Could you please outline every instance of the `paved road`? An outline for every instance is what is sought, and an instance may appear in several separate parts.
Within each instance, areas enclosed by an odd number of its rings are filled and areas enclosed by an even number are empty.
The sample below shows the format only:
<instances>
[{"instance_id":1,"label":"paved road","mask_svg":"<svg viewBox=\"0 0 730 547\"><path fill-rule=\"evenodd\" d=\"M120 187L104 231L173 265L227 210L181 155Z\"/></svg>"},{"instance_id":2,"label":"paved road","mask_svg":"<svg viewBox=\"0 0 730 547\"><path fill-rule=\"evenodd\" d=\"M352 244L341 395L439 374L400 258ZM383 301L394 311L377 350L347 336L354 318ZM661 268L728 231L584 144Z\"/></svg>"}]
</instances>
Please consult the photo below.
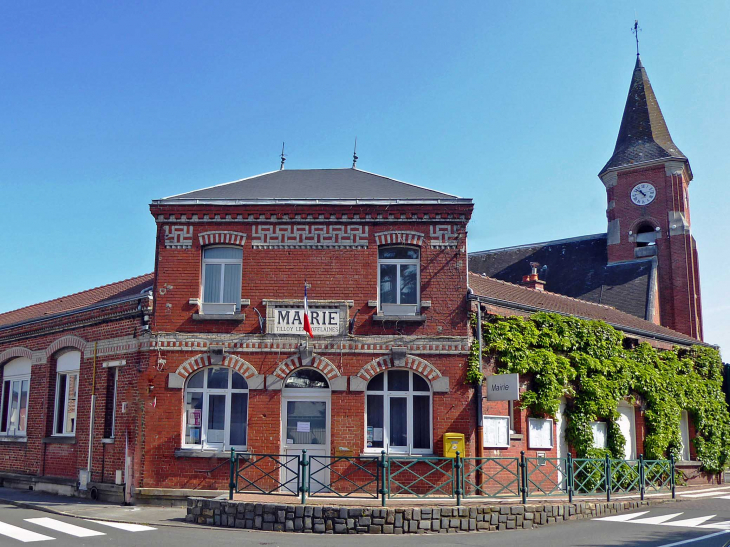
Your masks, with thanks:
<instances>
[{"instance_id":1,"label":"paved road","mask_svg":"<svg viewBox=\"0 0 730 547\"><path fill-rule=\"evenodd\" d=\"M201 546L341 547L345 545L375 547L389 547L397 542L400 547L421 547L450 545L462 547L479 546L520 547L530 546L551 547L670 547L722 547L730 543L730 496L720 497L715 496L683 502L603 519L579 521L539 529L509 532L411 536L344 536L274 533L208 528L124 525L118 528L106 523L71 517L59 516L36 510L0 504L0 546L9 547L32 543L54 547L97 547L115 546L196 547Z\"/></svg>"}]
</instances>

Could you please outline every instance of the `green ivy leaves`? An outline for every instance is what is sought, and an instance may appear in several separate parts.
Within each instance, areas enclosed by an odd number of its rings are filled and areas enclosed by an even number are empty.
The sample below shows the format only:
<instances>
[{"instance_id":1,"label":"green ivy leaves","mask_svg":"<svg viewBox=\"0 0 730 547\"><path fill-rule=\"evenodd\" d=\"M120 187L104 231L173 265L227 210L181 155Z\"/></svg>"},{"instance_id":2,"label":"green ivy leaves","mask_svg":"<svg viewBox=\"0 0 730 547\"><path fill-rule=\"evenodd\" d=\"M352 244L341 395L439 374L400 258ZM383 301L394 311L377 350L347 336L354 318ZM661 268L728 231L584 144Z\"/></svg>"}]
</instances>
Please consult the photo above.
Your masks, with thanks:
<instances>
[{"instance_id":1,"label":"green ivy leaves","mask_svg":"<svg viewBox=\"0 0 730 547\"><path fill-rule=\"evenodd\" d=\"M681 447L680 424L681 409L688 411L695 425L696 435L692 440L699 460L707 472L720 472L730 460L730 416L722 391L722 363L718 352L711 347L695 346L689 349L677 348L661 352L644 343L633 349L623 348L624 334L604 323L547 313L537 313L529 317L490 317L482 324L483 354L496 356L498 372L531 375L531 388L522 394L520 402L536 416L557 414L562 396L568 399L567 413L568 417L567 438L580 457L602 457L607 453L616 458L624 457L625 440L617 423L617 404L624 399L640 399L645 407L644 418L647 429L644 445L646 459L659 459L672 453L678 458ZM480 385L484 377L479 367L478 348L475 341L468 359L467 382ZM607 450L594 449L591 422L600 419L607 421ZM476 318L472 316L472 326L477 329Z\"/></svg>"}]
</instances>

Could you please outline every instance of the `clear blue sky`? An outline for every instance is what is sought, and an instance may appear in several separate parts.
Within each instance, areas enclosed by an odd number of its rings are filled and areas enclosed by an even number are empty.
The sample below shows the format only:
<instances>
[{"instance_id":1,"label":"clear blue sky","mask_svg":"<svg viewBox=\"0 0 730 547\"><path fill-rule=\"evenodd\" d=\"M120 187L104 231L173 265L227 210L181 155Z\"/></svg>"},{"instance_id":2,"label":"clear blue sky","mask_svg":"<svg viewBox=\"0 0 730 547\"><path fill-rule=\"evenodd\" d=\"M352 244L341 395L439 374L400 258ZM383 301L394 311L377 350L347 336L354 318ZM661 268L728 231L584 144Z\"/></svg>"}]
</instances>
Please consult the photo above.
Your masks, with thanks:
<instances>
[{"instance_id":1,"label":"clear blue sky","mask_svg":"<svg viewBox=\"0 0 730 547\"><path fill-rule=\"evenodd\" d=\"M277 169L281 142L286 140L289 168L349 167L355 135L362 169L475 199L476 207L468 238L471 251L605 231L605 193L597 174L613 150L635 57L631 29L636 9L640 20L642 57L675 141L690 159L695 177L690 189L694 233L699 245L707 341L730 347L730 303L727 297L730 172L730 5L724 1L589 2L405 1L186 2L180 0L149 2L5 2L0 9L0 285L0 312L152 271L155 226L148 209L149 200Z\"/></svg>"}]
</instances>

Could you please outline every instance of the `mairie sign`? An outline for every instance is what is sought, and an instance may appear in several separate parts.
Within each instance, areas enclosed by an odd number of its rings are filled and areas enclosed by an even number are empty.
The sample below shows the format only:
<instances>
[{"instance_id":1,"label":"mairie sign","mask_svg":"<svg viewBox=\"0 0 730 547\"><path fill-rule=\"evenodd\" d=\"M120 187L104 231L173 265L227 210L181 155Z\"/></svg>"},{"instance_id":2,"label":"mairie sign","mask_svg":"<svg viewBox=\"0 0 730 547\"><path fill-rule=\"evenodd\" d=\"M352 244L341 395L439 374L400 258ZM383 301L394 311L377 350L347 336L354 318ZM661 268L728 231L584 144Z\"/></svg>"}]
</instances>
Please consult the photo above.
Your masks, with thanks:
<instances>
[{"instance_id":1,"label":"mairie sign","mask_svg":"<svg viewBox=\"0 0 730 547\"><path fill-rule=\"evenodd\" d=\"M305 334L303 329L304 321L304 307L277 307L273 311L273 328L269 332L284 334ZM339 334L341 325L340 320L340 309L336 307L319 308L310 308L310 321L314 335L330 335Z\"/></svg>"},{"instance_id":2,"label":"mairie sign","mask_svg":"<svg viewBox=\"0 0 730 547\"><path fill-rule=\"evenodd\" d=\"M507 401L519 399L519 374L500 374L487 376L487 400L492 401Z\"/></svg>"}]
</instances>

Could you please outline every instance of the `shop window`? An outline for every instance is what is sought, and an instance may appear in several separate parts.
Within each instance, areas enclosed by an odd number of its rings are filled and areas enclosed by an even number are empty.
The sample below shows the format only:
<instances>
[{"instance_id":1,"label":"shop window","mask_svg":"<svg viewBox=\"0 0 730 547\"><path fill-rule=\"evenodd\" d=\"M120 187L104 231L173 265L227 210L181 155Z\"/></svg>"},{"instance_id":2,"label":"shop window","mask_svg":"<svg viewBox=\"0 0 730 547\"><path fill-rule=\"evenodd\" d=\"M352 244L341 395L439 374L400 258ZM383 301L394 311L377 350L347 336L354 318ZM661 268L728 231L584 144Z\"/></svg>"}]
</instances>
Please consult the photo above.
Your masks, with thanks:
<instances>
[{"instance_id":1,"label":"shop window","mask_svg":"<svg viewBox=\"0 0 730 547\"><path fill-rule=\"evenodd\" d=\"M204 448L228 450L232 447L238 449L245 449L247 440L248 385L244 377L232 369L225 367L208 367L193 374L188 378L185 391L184 446L190 448Z\"/></svg>"},{"instance_id":2,"label":"shop window","mask_svg":"<svg viewBox=\"0 0 730 547\"><path fill-rule=\"evenodd\" d=\"M79 374L81 355L80 351L69 351L60 355L57 359L56 369L57 373L55 397L54 435L69 436L75 435L77 416L77 403Z\"/></svg>"},{"instance_id":3,"label":"shop window","mask_svg":"<svg viewBox=\"0 0 730 547\"><path fill-rule=\"evenodd\" d=\"M27 432L28 406L31 369L31 361L27 358L18 358L8 362L3 369L2 391L0 395L0 435L19 436L26 436Z\"/></svg>"},{"instance_id":4,"label":"shop window","mask_svg":"<svg viewBox=\"0 0 730 547\"><path fill-rule=\"evenodd\" d=\"M367 385L366 410L366 450L377 451L385 450L391 453L430 453L432 449L432 400L430 387L427 381L418 374L409 370L399 370L391 369L372 378Z\"/></svg>"},{"instance_id":5,"label":"shop window","mask_svg":"<svg viewBox=\"0 0 730 547\"><path fill-rule=\"evenodd\" d=\"M418 311L418 305L420 297L420 249L412 247L395 246L379 247L378 256L379 310L386 315L416 315Z\"/></svg>"},{"instance_id":6,"label":"shop window","mask_svg":"<svg viewBox=\"0 0 730 547\"><path fill-rule=\"evenodd\" d=\"M208 247L203 250L203 267L202 314L234 314L240 310L242 271L242 249L237 247Z\"/></svg>"}]
</instances>

